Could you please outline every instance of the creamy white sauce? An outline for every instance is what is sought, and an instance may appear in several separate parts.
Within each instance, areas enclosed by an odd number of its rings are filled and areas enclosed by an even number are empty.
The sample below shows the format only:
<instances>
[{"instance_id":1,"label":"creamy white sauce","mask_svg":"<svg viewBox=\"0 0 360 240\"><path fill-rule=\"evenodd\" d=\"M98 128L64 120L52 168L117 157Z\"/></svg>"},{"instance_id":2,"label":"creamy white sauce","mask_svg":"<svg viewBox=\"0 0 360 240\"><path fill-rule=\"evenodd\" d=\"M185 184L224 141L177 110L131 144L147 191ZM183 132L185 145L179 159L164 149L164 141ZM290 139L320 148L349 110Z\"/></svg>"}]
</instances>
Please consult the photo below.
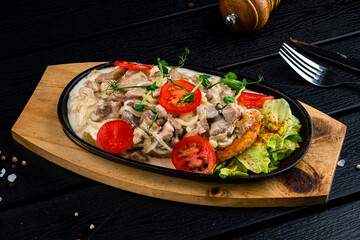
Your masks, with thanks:
<instances>
[{"instance_id":1,"label":"creamy white sauce","mask_svg":"<svg viewBox=\"0 0 360 240\"><path fill-rule=\"evenodd\" d=\"M96 98L96 102L87 106L85 100L80 98L81 97L80 90L86 86L88 81L94 82L99 75L103 73L108 73L116 69L117 65L113 67L106 68L99 70L94 70L76 84L69 94L68 107L68 117L70 125L76 134L83 139L85 132L89 133L94 140L96 140L98 131L104 123L114 119L107 119L100 122L95 122L90 119L90 114L95 108L97 106L105 102L105 100L100 98ZM210 101L207 101L206 92L202 91L203 96L203 100L201 104L206 105L212 104L214 105L218 102L223 102L219 95L222 89L221 84L218 84L211 89L216 93L216 98ZM153 165L164 166L170 168L174 168L169 158L164 158L148 157L148 163ZM196 84L197 79L192 78L196 75L208 74L184 68L177 68L180 74L190 78L188 80ZM213 84L219 81L221 77L209 75L212 77L208 80ZM195 128L196 124L190 124L192 125L186 128L188 132ZM158 84L159 88L167 81L165 77ZM151 71L151 74L159 70L158 66L154 66ZM214 149L219 144L215 141ZM231 143L236 136L232 136ZM187 114L181 114L184 118ZM254 91L245 90L249 93ZM198 89L202 89L201 85ZM182 119L181 115L179 119Z\"/></svg>"},{"instance_id":2,"label":"creamy white sauce","mask_svg":"<svg viewBox=\"0 0 360 240\"><path fill-rule=\"evenodd\" d=\"M79 96L79 89L83 87L85 87L87 81L95 81L96 78L102 73L107 73L112 71L116 68L118 67L115 66L113 67L112 67L96 70L91 71L88 75L78 82L69 93L69 99L67 104L68 106L68 116L69 122L71 127L77 135L81 138L82 138L85 131L86 131L95 139L96 139L96 135L98 130L101 126L106 120L98 123L90 121L93 126L87 124L85 128L80 131L79 130L79 124L81 119L80 119L78 114L74 112L70 111L75 107L73 102L72 101L74 98ZM96 104L91 108L89 108L89 112L90 114L93 109L100 103Z\"/></svg>"}]
</instances>

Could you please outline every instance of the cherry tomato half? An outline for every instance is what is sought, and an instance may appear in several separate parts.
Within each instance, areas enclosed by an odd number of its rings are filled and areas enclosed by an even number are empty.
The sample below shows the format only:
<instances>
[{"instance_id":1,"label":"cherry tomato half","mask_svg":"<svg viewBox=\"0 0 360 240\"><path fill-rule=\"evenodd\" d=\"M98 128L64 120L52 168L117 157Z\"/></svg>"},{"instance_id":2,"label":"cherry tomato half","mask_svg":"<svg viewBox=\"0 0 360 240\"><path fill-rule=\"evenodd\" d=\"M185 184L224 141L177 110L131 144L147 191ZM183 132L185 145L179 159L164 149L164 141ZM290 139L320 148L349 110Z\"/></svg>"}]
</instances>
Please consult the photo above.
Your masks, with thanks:
<instances>
[{"instance_id":1,"label":"cherry tomato half","mask_svg":"<svg viewBox=\"0 0 360 240\"><path fill-rule=\"evenodd\" d=\"M190 136L183 139L176 143L172 151L171 158L173 164L177 170L199 173L207 174L212 170L215 165L216 161L216 156L212 147L209 142L205 139L199 136Z\"/></svg>"},{"instance_id":2,"label":"cherry tomato half","mask_svg":"<svg viewBox=\"0 0 360 240\"><path fill-rule=\"evenodd\" d=\"M262 108L265 101L268 100L273 100L274 98L273 96L269 96L258 94L246 92L243 92L238 99L238 101L243 102L245 107L250 108Z\"/></svg>"},{"instance_id":3,"label":"cherry tomato half","mask_svg":"<svg viewBox=\"0 0 360 240\"><path fill-rule=\"evenodd\" d=\"M111 153L117 153L122 152L129 148L133 141L133 132L131 126L126 122L122 120L113 120L103 124L99 130L97 134L97 144L101 149Z\"/></svg>"},{"instance_id":4,"label":"cherry tomato half","mask_svg":"<svg viewBox=\"0 0 360 240\"><path fill-rule=\"evenodd\" d=\"M170 82L166 82L162 87L160 91L159 99L159 103L167 112L174 113L185 113L193 111L200 105L201 101L201 93L199 89L196 89L194 93L194 98L192 102L184 102L178 103L179 99L183 98L185 94L184 90ZM172 81L176 84L184 88L189 93L194 89L195 85L183 79Z\"/></svg>"},{"instance_id":5,"label":"cherry tomato half","mask_svg":"<svg viewBox=\"0 0 360 240\"><path fill-rule=\"evenodd\" d=\"M148 70L152 69L154 65L146 65L134 63L132 63L124 61L115 61L114 65L115 65L126 68L130 69L137 70L141 71Z\"/></svg>"}]
</instances>

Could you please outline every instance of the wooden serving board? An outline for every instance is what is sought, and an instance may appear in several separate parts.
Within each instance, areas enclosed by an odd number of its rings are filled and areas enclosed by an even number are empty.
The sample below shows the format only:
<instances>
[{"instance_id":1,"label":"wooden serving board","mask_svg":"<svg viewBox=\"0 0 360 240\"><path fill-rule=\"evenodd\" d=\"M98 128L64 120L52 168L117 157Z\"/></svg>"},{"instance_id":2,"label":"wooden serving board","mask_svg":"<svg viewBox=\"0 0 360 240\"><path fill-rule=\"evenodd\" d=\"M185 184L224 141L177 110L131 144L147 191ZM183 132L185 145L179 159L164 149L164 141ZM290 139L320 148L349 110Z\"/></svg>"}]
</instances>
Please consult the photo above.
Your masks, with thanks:
<instances>
[{"instance_id":1,"label":"wooden serving board","mask_svg":"<svg viewBox=\"0 0 360 240\"><path fill-rule=\"evenodd\" d=\"M305 158L290 171L265 180L247 183L233 184L202 182L167 176L116 163L93 154L78 146L65 135L57 117L57 103L64 88L76 75L89 68L102 63L93 62L89 63L79 63L48 66L41 80L29 101L12 129L12 135L15 140L32 151L46 159L58 165L83 176L124 190L148 196L179 202L203 205L227 207L260 207L293 206L323 204L327 201L346 131L346 126L323 113L303 103L311 117L314 125L314 136L311 147Z\"/></svg>"}]
</instances>

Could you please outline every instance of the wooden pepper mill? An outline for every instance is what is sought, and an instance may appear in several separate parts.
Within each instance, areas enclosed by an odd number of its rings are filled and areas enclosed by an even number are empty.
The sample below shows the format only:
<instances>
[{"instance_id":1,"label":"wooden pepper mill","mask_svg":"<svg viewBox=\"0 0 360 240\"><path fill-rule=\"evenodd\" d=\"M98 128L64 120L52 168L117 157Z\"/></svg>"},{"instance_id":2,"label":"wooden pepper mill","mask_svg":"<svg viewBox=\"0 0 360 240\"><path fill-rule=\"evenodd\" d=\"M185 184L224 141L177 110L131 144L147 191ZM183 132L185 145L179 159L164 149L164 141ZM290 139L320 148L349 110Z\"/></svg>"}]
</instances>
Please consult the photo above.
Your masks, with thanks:
<instances>
[{"instance_id":1,"label":"wooden pepper mill","mask_svg":"<svg viewBox=\"0 0 360 240\"><path fill-rule=\"evenodd\" d=\"M220 0L219 5L220 13L225 22L225 24L229 26L233 29L240 32L252 32L261 29L266 23L273 9L279 4L281 0Z\"/></svg>"}]
</instances>

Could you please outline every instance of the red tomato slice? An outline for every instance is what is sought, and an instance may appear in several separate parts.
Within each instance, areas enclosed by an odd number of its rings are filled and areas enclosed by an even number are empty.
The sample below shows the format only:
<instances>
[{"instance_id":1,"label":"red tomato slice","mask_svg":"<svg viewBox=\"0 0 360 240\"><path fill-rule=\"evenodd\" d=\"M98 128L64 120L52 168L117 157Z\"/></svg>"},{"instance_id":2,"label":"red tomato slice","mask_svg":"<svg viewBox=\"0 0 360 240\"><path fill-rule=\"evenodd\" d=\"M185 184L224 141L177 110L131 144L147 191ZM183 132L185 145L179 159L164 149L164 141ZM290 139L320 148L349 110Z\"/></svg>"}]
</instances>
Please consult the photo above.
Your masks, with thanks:
<instances>
[{"instance_id":1,"label":"red tomato slice","mask_svg":"<svg viewBox=\"0 0 360 240\"><path fill-rule=\"evenodd\" d=\"M162 87L160 91L159 103L167 112L174 113L185 113L193 111L200 105L201 101L201 93L199 89L196 89L194 93L194 98L192 102L184 102L178 103L179 99L184 97L185 93L183 89L175 85L170 82L166 82ZM183 79L172 81L178 85L185 88L185 90L189 93L194 89L195 85Z\"/></svg>"},{"instance_id":2,"label":"red tomato slice","mask_svg":"<svg viewBox=\"0 0 360 240\"><path fill-rule=\"evenodd\" d=\"M114 65L115 65L126 68L130 69L137 70L141 71L148 70L152 69L154 65L146 65L134 63L132 63L124 61L115 61Z\"/></svg>"},{"instance_id":3,"label":"red tomato slice","mask_svg":"<svg viewBox=\"0 0 360 240\"><path fill-rule=\"evenodd\" d=\"M173 164L177 170L199 173L207 174L212 170L215 165L216 161L216 156L212 147L209 142L205 139L199 136L191 136L183 139L178 142L174 147L172 151L171 158Z\"/></svg>"},{"instance_id":4,"label":"red tomato slice","mask_svg":"<svg viewBox=\"0 0 360 240\"><path fill-rule=\"evenodd\" d=\"M245 106L248 108L254 108L252 107L258 108L262 108L265 101L268 100L273 100L274 98L273 96L269 96L258 94L246 92L243 92L238 99L238 101L240 101L244 103L244 107Z\"/></svg>"},{"instance_id":5,"label":"red tomato slice","mask_svg":"<svg viewBox=\"0 0 360 240\"><path fill-rule=\"evenodd\" d=\"M133 132L131 126L126 122L122 120L115 120L104 123L97 133L97 144L101 149L111 153L117 153L122 152L129 148L133 141Z\"/></svg>"}]
</instances>

